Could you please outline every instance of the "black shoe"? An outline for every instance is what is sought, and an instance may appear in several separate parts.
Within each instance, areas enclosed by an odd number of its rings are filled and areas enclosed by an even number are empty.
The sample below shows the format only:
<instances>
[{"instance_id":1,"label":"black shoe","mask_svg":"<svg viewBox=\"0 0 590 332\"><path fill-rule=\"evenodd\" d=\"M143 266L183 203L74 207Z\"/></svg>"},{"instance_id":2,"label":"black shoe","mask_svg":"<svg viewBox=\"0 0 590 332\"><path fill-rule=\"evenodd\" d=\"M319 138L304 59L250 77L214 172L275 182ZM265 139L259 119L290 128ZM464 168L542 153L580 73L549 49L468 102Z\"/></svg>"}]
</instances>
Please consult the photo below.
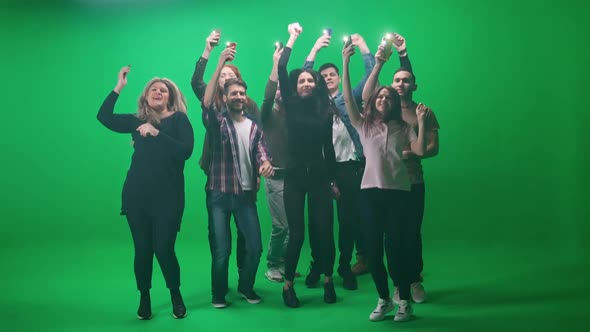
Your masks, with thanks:
<instances>
[{"instance_id":1,"label":"black shoe","mask_svg":"<svg viewBox=\"0 0 590 332\"><path fill-rule=\"evenodd\" d=\"M219 296L213 295L212 300L212 306L215 308L220 309L227 308L229 304L226 301L224 296Z\"/></svg>"},{"instance_id":2,"label":"black shoe","mask_svg":"<svg viewBox=\"0 0 590 332\"><path fill-rule=\"evenodd\" d=\"M285 305L291 308L296 308L300 306L300 303L296 295L293 287L289 287L288 289L283 289L283 293L282 294Z\"/></svg>"},{"instance_id":3,"label":"black shoe","mask_svg":"<svg viewBox=\"0 0 590 332\"><path fill-rule=\"evenodd\" d=\"M312 288L317 287L317 283L319 282L320 278L320 274L318 270L315 266L314 262L311 262L310 267L310 271L308 275L306 276L305 283L308 288Z\"/></svg>"},{"instance_id":4,"label":"black shoe","mask_svg":"<svg viewBox=\"0 0 590 332\"><path fill-rule=\"evenodd\" d=\"M355 276L350 269L346 270L339 270L339 273L343 280L343 288L349 290L354 290L358 289L358 285L357 280Z\"/></svg>"},{"instance_id":5,"label":"black shoe","mask_svg":"<svg viewBox=\"0 0 590 332\"><path fill-rule=\"evenodd\" d=\"M245 299L248 303L253 304L257 304L262 302L262 298L253 291L255 290L243 291L238 289L238 294Z\"/></svg>"},{"instance_id":6,"label":"black shoe","mask_svg":"<svg viewBox=\"0 0 590 332\"><path fill-rule=\"evenodd\" d=\"M149 293L145 294L142 294L140 298L140 302L137 314L138 319L143 320L150 320L152 317L151 305L151 301Z\"/></svg>"},{"instance_id":7,"label":"black shoe","mask_svg":"<svg viewBox=\"0 0 590 332\"><path fill-rule=\"evenodd\" d=\"M171 296L173 309L173 317L176 319L181 319L187 316L186 308L181 295L182 294L178 293Z\"/></svg>"},{"instance_id":8,"label":"black shoe","mask_svg":"<svg viewBox=\"0 0 590 332\"><path fill-rule=\"evenodd\" d=\"M331 279L331 281L324 283L324 302L328 304L332 304L336 302L336 295L333 281Z\"/></svg>"}]
</instances>

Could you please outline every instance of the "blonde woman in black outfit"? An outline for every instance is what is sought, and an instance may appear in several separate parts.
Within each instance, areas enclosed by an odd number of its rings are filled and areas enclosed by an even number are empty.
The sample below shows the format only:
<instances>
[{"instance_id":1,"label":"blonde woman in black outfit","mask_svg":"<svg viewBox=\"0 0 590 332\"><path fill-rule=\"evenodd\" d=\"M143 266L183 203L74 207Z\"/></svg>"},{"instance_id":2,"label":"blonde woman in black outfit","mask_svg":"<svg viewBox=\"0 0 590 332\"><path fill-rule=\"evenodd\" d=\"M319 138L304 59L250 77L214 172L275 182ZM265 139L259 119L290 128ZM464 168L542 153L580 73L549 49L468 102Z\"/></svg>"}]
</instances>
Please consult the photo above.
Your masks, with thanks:
<instances>
[{"instance_id":1,"label":"blonde woman in black outfit","mask_svg":"<svg viewBox=\"0 0 590 332\"><path fill-rule=\"evenodd\" d=\"M134 267L137 287L141 294L139 308L137 314L139 319L146 320L152 317L150 294L154 253L157 258L171 295L174 318L184 318L187 312L180 291L180 268L175 252L175 242L180 226L185 204L184 177L183 173L185 162L192 154L194 141L193 130L186 113L186 105L185 98L173 82L164 78L155 78L149 81L139 99L137 114L113 114L115 105L120 93L127 83L127 78L130 68L125 66L119 72L117 85L104 101L97 116L98 120L107 128L115 132L131 134L134 142L132 160L123 188L121 214L126 216L132 234L135 251Z\"/></svg>"},{"instance_id":2,"label":"blonde woman in black outfit","mask_svg":"<svg viewBox=\"0 0 590 332\"><path fill-rule=\"evenodd\" d=\"M288 28L290 37L278 63L279 88L285 106L288 141L287 166L284 183L284 202L290 232L286 255L285 282L283 289L283 301L289 307L298 307L300 303L295 293L293 282L297 265L304 239L304 212L305 198L307 194L309 217L309 237L318 244L319 271L324 274L324 303L336 303L336 296L332 278L335 255L333 228L332 191L336 189L333 181L336 163L334 149L332 143L332 129L333 109L326 84L321 75L312 70L297 69L288 74L287 67L292 48L302 29L298 23L292 23Z\"/></svg>"}]
</instances>

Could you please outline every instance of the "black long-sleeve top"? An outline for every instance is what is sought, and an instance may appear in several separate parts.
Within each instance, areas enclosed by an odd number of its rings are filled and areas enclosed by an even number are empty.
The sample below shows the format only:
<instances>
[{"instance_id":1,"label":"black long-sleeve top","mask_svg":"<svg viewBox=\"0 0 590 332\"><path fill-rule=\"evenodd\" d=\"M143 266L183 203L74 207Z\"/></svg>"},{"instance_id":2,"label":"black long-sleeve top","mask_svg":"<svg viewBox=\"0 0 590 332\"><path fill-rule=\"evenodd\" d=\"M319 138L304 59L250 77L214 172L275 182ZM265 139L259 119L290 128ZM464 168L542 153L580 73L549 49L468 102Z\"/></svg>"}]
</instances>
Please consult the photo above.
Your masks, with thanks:
<instances>
[{"instance_id":1,"label":"black long-sleeve top","mask_svg":"<svg viewBox=\"0 0 590 332\"><path fill-rule=\"evenodd\" d=\"M285 112L274 108L275 104L275 97L278 86L278 82L276 81L268 80L265 90L264 98L261 107L261 121L267 145L268 148L272 157L272 163L275 168L286 168L287 150L288 143L287 138L287 130L285 116Z\"/></svg>"},{"instance_id":2,"label":"black long-sleeve top","mask_svg":"<svg viewBox=\"0 0 590 332\"><path fill-rule=\"evenodd\" d=\"M326 116L327 110L318 110L319 104L317 99L322 96L313 95L308 97L300 97L297 93L296 87L292 87L287 70L287 66L291 53L291 48L285 47L278 64L279 87L284 104L286 113L286 123L288 130L288 159L287 163L288 167L294 167L313 164L321 161L325 162L328 172L330 180L334 180L335 169L336 165L335 154L332 139L332 132L333 116L330 115Z\"/></svg>"},{"instance_id":3,"label":"black long-sleeve top","mask_svg":"<svg viewBox=\"0 0 590 332\"><path fill-rule=\"evenodd\" d=\"M150 136L142 137L136 129L147 121L139 119L135 114L114 114L114 107L119 95L113 90L107 97L100 108L97 117L100 122L107 128L118 133L131 133L134 142L133 147L134 151L122 192L122 207L121 214L126 214L129 208L141 207L159 211L167 211L177 218L181 217L184 209L185 201L184 166L186 161L192 154L194 142L193 129L186 114L182 112L176 112L162 120L158 126L159 134L154 137Z\"/></svg>"}]
</instances>

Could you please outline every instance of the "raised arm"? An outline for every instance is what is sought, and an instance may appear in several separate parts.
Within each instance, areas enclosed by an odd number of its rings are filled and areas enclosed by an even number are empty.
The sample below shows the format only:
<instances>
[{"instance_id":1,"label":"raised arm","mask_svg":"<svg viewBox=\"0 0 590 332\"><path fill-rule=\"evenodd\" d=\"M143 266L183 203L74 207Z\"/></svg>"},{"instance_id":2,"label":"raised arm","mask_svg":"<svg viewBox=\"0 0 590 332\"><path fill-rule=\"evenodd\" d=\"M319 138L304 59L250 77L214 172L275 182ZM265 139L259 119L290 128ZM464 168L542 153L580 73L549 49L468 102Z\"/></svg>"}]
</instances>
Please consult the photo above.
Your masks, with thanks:
<instances>
[{"instance_id":1,"label":"raised arm","mask_svg":"<svg viewBox=\"0 0 590 332\"><path fill-rule=\"evenodd\" d=\"M349 68L350 58L354 53L354 45L350 45L343 49L342 53L343 57L343 64L342 69L343 71L342 78L343 98L344 96L345 107L352 124L355 128L359 128L361 121L361 115L359 111L358 106L355 101L353 97L350 79L350 70Z\"/></svg>"},{"instance_id":2,"label":"raised arm","mask_svg":"<svg viewBox=\"0 0 590 332\"><path fill-rule=\"evenodd\" d=\"M206 84L204 81L204 74L209 57L212 50L218 43L220 38L220 34L216 31L214 31L206 38L206 45L204 50L201 56L197 62L191 81L191 86L196 97L201 101L202 101L206 88Z\"/></svg>"},{"instance_id":3,"label":"raised arm","mask_svg":"<svg viewBox=\"0 0 590 332\"><path fill-rule=\"evenodd\" d=\"M206 128L215 127L221 120L222 114L217 110L215 110L213 106L218 87L218 83L221 70L226 62L234 59L235 55L235 49L231 47L227 47L221 54L216 68L206 89L202 104L202 114L203 122Z\"/></svg>"},{"instance_id":4,"label":"raised arm","mask_svg":"<svg viewBox=\"0 0 590 332\"><path fill-rule=\"evenodd\" d=\"M288 31L290 36L288 41L279 60L277 69L278 71L279 83L279 87L283 100L286 100L291 97L295 94L293 89L297 87L291 87L289 81L287 67L292 49L293 46L299 35L302 31L302 27L297 23L293 23L288 25Z\"/></svg>"},{"instance_id":5,"label":"raised arm","mask_svg":"<svg viewBox=\"0 0 590 332\"><path fill-rule=\"evenodd\" d=\"M363 101L366 103L374 92L379 88L379 75L383 66L387 60L388 57L384 54L385 50L384 46L380 44L375 57L375 65L368 78L363 89Z\"/></svg>"},{"instance_id":6,"label":"raised arm","mask_svg":"<svg viewBox=\"0 0 590 332\"><path fill-rule=\"evenodd\" d=\"M219 77L222 69L226 62L232 61L235 57L235 49L232 47L227 47L221 54L215 70L206 88L202 103L204 107L210 108L214 101L217 91L219 84Z\"/></svg>"},{"instance_id":7,"label":"raised arm","mask_svg":"<svg viewBox=\"0 0 590 332\"><path fill-rule=\"evenodd\" d=\"M393 35L393 46L395 47L399 57L400 63L400 67L406 68L407 69L411 72L413 73L412 65L411 64L407 51L406 41L404 37L396 33L394 34Z\"/></svg>"},{"instance_id":8,"label":"raised arm","mask_svg":"<svg viewBox=\"0 0 590 332\"><path fill-rule=\"evenodd\" d=\"M120 93L127 83L127 75L130 71L130 67L126 66L119 71L117 84L111 93L107 97L102 104L97 115L97 120L107 128L115 132L122 133L132 133L144 122L132 114L114 114L114 107Z\"/></svg>"},{"instance_id":9,"label":"raised arm","mask_svg":"<svg viewBox=\"0 0 590 332\"><path fill-rule=\"evenodd\" d=\"M318 38L315 43L307 57L303 67L305 69L312 70L314 65L317 54L321 49L326 47L329 46L331 40L331 36L327 34L324 34Z\"/></svg>"},{"instance_id":10,"label":"raised arm","mask_svg":"<svg viewBox=\"0 0 590 332\"><path fill-rule=\"evenodd\" d=\"M266 85L264 97L261 108L261 122L264 129L269 122L272 117L274 103L276 92L278 85L278 62L280 58L284 48L276 48L273 57L273 66L270 75L269 79Z\"/></svg>"},{"instance_id":11,"label":"raised arm","mask_svg":"<svg viewBox=\"0 0 590 332\"><path fill-rule=\"evenodd\" d=\"M351 36L352 40L352 44L358 47L361 53L364 64L365 70L365 74L359 83L357 84L352 93L355 100L359 105L363 99L363 91L366 83L375 65L375 59L362 36L358 34L354 34Z\"/></svg>"}]
</instances>

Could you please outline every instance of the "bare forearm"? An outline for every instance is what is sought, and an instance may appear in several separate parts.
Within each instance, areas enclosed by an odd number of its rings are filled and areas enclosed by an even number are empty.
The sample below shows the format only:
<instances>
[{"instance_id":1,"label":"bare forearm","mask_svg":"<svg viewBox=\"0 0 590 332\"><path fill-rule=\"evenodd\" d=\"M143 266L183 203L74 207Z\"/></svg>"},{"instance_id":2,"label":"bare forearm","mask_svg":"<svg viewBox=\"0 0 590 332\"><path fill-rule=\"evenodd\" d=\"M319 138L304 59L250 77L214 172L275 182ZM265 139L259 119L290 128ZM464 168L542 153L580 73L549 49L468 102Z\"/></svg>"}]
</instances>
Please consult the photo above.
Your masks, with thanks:
<instances>
[{"instance_id":1,"label":"bare forearm","mask_svg":"<svg viewBox=\"0 0 590 332\"><path fill-rule=\"evenodd\" d=\"M203 103L206 107L210 107L214 101L216 93L217 93L219 77L224 64L224 61L220 59L217 65L216 69L211 78L207 86L203 99Z\"/></svg>"},{"instance_id":2,"label":"bare forearm","mask_svg":"<svg viewBox=\"0 0 590 332\"><path fill-rule=\"evenodd\" d=\"M377 62L373 68L373 69L367 80L363 89L362 96L363 102L367 103L369 99L374 92L378 86L379 82L378 83L378 78L381 70L383 66L383 63L379 62Z\"/></svg>"},{"instance_id":3,"label":"bare forearm","mask_svg":"<svg viewBox=\"0 0 590 332\"><path fill-rule=\"evenodd\" d=\"M350 78L349 67L349 63L345 61L343 65L343 95L345 103L345 107L349 117L353 126L357 126L361 120L361 116L358 110L358 107L355 102L352 93Z\"/></svg>"},{"instance_id":4,"label":"bare forearm","mask_svg":"<svg viewBox=\"0 0 590 332\"><path fill-rule=\"evenodd\" d=\"M306 61L311 62L315 62L315 59L317 55L318 52L319 51L314 48L312 48L306 59Z\"/></svg>"}]
</instances>

